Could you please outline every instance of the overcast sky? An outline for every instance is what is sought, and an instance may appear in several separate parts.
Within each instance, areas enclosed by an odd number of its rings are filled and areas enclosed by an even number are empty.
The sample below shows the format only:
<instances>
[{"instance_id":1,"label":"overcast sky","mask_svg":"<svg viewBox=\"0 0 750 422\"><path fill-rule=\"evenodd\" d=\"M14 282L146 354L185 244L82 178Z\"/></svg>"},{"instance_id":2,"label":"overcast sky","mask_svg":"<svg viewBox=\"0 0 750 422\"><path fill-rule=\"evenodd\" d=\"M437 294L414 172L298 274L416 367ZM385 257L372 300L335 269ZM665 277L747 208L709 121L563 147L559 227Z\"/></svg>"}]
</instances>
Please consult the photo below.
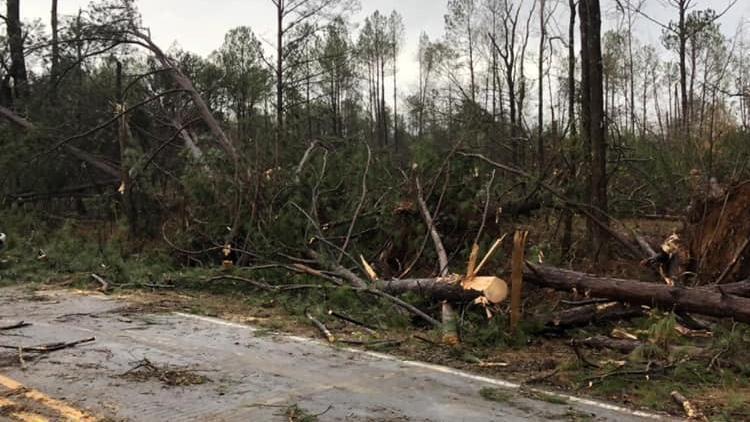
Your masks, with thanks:
<instances>
[{"instance_id":1,"label":"overcast sky","mask_svg":"<svg viewBox=\"0 0 750 422\"><path fill-rule=\"evenodd\" d=\"M176 43L182 48L203 55L209 54L221 44L225 33L232 28L244 25L250 26L260 38L270 42L274 37L275 13L269 0L138 0L137 4L143 16L144 24L151 29L153 38L165 49ZM417 67L415 61L416 44L421 31L426 31L433 40L442 36L447 0L361 0L361 9L352 20L357 23L377 9L387 13L395 9L405 18L407 44L400 59L401 79L410 83L416 81ZM739 0L736 6L721 21L724 32L730 36L734 34L739 24L750 17L750 0ZM21 0L22 14L25 19L41 18L45 23L49 20L50 0ZM674 16L674 10L664 7L665 0L646 0L648 14L665 23ZM659 31L655 25L641 18L641 26L637 32L638 38L658 44ZM85 7L91 0L59 0L60 13L74 15L80 7ZM567 1L560 1L555 17L564 32L567 27ZM722 11L731 0L697 0L697 8L711 7ZM607 10L613 10L614 0L602 0L603 18L605 29L617 25L613 18L607 18ZM548 5L555 2L548 0Z\"/></svg>"}]
</instances>

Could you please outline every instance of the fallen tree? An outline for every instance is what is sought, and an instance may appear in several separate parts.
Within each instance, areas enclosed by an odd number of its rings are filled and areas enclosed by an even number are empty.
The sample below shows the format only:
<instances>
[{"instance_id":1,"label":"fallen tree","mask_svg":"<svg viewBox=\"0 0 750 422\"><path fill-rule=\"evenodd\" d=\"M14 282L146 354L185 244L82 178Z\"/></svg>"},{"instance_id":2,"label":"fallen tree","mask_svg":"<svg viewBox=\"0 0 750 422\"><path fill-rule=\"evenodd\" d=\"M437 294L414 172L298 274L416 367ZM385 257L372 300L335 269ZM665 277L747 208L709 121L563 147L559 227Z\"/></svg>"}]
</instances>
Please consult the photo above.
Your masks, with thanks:
<instances>
[{"instance_id":1,"label":"fallen tree","mask_svg":"<svg viewBox=\"0 0 750 422\"><path fill-rule=\"evenodd\" d=\"M644 310L639 307L629 306L616 302L608 302L606 303L590 304L560 311L547 320L546 325L546 329L551 330L561 330L569 328L587 325L591 323L633 318L645 315Z\"/></svg>"},{"instance_id":2,"label":"fallen tree","mask_svg":"<svg viewBox=\"0 0 750 422\"><path fill-rule=\"evenodd\" d=\"M459 282L458 277L447 277L405 279L380 280L376 280L374 284L376 288L390 294L397 295L408 293L414 293L437 300L445 300L453 302L472 301L483 295L481 291L464 289Z\"/></svg>"},{"instance_id":3,"label":"fallen tree","mask_svg":"<svg viewBox=\"0 0 750 422\"><path fill-rule=\"evenodd\" d=\"M545 266L539 266L527 262L526 280L537 285L563 291L577 291L593 297L600 297L631 304L651 306L669 310L691 312L709 316L733 318L737 321L750 323L750 298L746 298L716 289L690 288L643 282L635 280L595 276L589 274Z\"/></svg>"}]
</instances>

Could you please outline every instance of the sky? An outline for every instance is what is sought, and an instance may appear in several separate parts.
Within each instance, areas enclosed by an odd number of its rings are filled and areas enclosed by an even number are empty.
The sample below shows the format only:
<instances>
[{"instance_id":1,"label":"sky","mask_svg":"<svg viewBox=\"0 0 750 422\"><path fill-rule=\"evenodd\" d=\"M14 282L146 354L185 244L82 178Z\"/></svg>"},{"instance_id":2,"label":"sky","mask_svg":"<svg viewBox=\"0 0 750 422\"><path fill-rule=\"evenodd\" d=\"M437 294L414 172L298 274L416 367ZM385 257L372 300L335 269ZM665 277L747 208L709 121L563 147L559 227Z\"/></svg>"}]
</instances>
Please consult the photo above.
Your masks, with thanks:
<instances>
[{"instance_id":1,"label":"sky","mask_svg":"<svg viewBox=\"0 0 750 422\"><path fill-rule=\"evenodd\" d=\"M274 38L275 24L275 12L270 0L137 0L145 25L151 29L152 37L164 50L176 44L183 49L206 56L220 46L227 30L244 25L250 26L261 40L266 41L269 48ZM418 78L416 56L417 44L420 33L424 30L433 40L443 36L444 17L448 0L362 0L360 9L353 17L352 22L360 22L377 9L386 14L395 9L403 16L406 29L405 40L406 44L399 60L399 79L409 87L414 87ZM721 19L722 28L727 35L733 35L740 23L747 22L750 17L750 0L739 0L732 10ZM42 19L44 23L49 21L50 0L21 0L22 15L24 19ZM663 23L673 19L674 11L665 6L667 0L646 0L646 13ZM660 31L656 25L641 18L636 34L643 41L658 44ZM91 0L58 0L61 14L74 15L80 7L85 7ZM563 32L567 31L567 1L557 0L547 0L547 4L559 3L554 16ZM613 20L614 0L602 0L604 30L617 24ZM731 0L696 0L697 8L711 7L722 11Z\"/></svg>"}]
</instances>

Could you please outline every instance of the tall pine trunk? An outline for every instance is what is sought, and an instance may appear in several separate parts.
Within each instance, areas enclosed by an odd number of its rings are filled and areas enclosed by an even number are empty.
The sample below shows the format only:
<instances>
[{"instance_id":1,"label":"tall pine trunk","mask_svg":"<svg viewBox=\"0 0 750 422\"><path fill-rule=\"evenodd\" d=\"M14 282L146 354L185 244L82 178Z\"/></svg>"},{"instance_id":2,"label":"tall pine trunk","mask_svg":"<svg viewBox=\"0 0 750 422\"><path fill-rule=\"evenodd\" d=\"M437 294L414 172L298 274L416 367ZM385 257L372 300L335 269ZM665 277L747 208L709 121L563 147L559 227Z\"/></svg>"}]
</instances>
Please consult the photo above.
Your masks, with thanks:
<instances>
[{"instance_id":1,"label":"tall pine trunk","mask_svg":"<svg viewBox=\"0 0 750 422\"><path fill-rule=\"evenodd\" d=\"M603 74L601 43L601 21L599 0L581 0L579 6L582 52L582 125L585 153L590 164L589 179L589 202L595 215L602 221L607 223L607 202L606 145L604 121L604 107ZM589 229L591 234L592 250L595 259L600 263L607 260L606 233L601 227L589 224Z\"/></svg>"}]
</instances>

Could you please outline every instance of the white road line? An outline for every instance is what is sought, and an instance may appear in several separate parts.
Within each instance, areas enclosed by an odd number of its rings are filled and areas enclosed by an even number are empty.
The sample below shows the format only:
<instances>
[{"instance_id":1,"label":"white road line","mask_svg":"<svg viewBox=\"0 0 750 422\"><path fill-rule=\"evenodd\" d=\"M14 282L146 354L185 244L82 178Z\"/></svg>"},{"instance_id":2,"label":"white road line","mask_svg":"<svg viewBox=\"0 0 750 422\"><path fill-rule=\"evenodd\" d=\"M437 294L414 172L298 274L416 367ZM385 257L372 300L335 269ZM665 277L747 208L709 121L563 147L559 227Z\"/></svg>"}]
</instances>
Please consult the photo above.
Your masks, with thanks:
<instances>
[{"instance_id":1,"label":"white road line","mask_svg":"<svg viewBox=\"0 0 750 422\"><path fill-rule=\"evenodd\" d=\"M397 362L404 365L426 369L488 384L507 389L521 389L520 384L493 378L477 375L444 366L417 361L405 360L390 355L347 347L336 349L389 361ZM639 417L657 420L678 420L642 411L636 411L623 407L593 400L539 389L526 387L530 391L554 396L572 402L607 410ZM174 315L220 325L256 332L257 328L216 318L202 316L178 312L174 312ZM315 339L279 333L283 338L306 344L311 344L332 348L330 344Z\"/></svg>"}]
</instances>

